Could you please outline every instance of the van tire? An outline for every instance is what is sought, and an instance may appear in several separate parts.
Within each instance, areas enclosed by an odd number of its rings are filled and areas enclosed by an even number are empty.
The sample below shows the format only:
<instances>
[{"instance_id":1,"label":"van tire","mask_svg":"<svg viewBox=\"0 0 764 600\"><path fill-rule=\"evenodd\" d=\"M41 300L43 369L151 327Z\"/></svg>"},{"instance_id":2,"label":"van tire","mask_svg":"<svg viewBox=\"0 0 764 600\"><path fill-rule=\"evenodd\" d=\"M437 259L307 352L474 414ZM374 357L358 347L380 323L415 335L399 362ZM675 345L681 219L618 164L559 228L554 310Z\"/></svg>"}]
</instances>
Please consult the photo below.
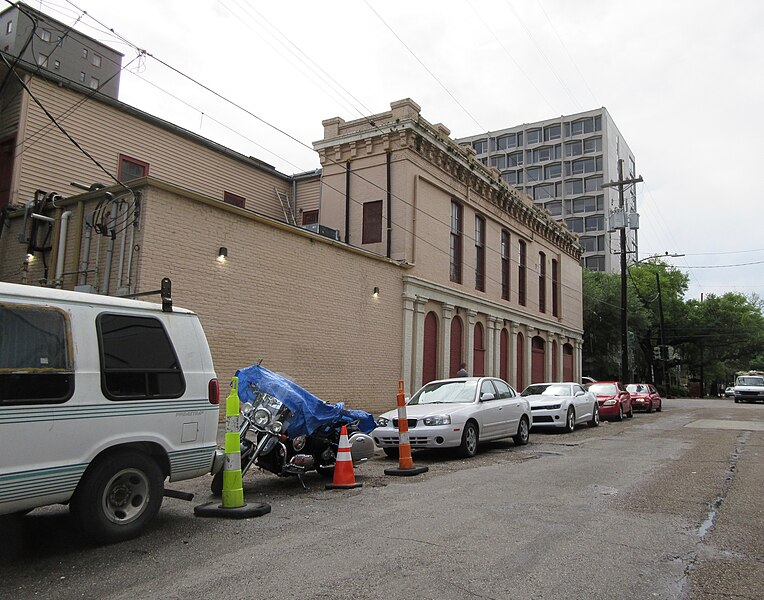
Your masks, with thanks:
<instances>
[{"instance_id":1,"label":"van tire","mask_svg":"<svg viewBox=\"0 0 764 600\"><path fill-rule=\"evenodd\" d=\"M122 451L102 456L91 464L77 488L70 507L73 517L83 532L92 540L101 543L114 543L136 537L156 515L162 503L164 476L156 462L148 455L135 451Z\"/></svg>"}]
</instances>

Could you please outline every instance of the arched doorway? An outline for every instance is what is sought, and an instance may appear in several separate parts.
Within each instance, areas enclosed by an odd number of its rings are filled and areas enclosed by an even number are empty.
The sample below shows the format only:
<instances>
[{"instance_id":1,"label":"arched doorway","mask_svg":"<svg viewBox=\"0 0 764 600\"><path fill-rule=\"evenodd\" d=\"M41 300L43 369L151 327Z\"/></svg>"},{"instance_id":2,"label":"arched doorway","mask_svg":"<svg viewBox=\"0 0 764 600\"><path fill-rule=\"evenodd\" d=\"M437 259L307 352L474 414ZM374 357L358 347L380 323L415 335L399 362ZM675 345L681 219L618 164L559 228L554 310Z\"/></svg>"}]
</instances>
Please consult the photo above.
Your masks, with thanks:
<instances>
[{"instance_id":1,"label":"arched doorway","mask_svg":"<svg viewBox=\"0 0 764 600\"><path fill-rule=\"evenodd\" d=\"M574 381L573 360L573 347L570 343L563 344L563 381Z\"/></svg>"},{"instance_id":2,"label":"arched doorway","mask_svg":"<svg viewBox=\"0 0 764 600\"><path fill-rule=\"evenodd\" d=\"M524 377L525 375L524 358L525 354L524 347L524 338L523 334L518 332L517 336L516 353L516 365L517 369L516 382L516 388L518 392L521 391L525 388L525 381Z\"/></svg>"},{"instance_id":3,"label":"arched doorway","mask_svg":"<svg viewBox=\"0 0 764 600\"><path fill-rule=\"evenodd\" d=\"M461 318L457 316L454 316L451 322L450 345L449 377L455 377L456 373L459 369L462 361L462 350L463 326Z\"/></svg>"},{"instance_id":4,"label":"arched doorway","mask_svg":"<svg viewBox=\"0 0 764 600\"><path fill-rule=\"evenodd\" d=\"M499 373L500 378L505 381L509 381L508 376L508 362L509 340L509 334L506 328L502 328L500 335L500 351L499 356L500 360Z\"/></svg>"},{"instance_id":5,"label":"arched doorway","mask_svg":"<svg viewBox=\"0 0 764 600\"><path fill-rule=\"evenodd\" d=\"M422 384L424 384L437 379L438 329L438 320L437 315L431 311L426 314L424 325L423 353L422 378L423 376Z\"/></svg>"},{"instance_id":6,"label":"arched doorway","mask_svg":"<svg viewBox=\"0 0 764 600\"><path fill-rule=\"evenodd\" d=\"M531 363L531 383L537 383L545 381L545 372L544 368L545 362L545 341L539 336L533 336L531 343L532 348Z\"/></svg>"},{"instance_id":7,"label":"arched doorway","mask_svg":"<svg viewBox=\"0 0 764 600\"><path fill-rule=\"evenodd\" d=\"M551 347L551 366L552 370L550 378L551 381L557 381L558 373L558 345L556 340L552 340Z\"/></svg>"},{"instance_id":8,"label":"arched doorway","mask_svg":"<svg viewBox=\"0 0 764 600\"><path fill-rule=\"evenodd\" d=\"M481 322L476 322L474 329L473 362L473 376L485 376L485 358L484 335L484 330Z\"/></svg>"}]
</instances>

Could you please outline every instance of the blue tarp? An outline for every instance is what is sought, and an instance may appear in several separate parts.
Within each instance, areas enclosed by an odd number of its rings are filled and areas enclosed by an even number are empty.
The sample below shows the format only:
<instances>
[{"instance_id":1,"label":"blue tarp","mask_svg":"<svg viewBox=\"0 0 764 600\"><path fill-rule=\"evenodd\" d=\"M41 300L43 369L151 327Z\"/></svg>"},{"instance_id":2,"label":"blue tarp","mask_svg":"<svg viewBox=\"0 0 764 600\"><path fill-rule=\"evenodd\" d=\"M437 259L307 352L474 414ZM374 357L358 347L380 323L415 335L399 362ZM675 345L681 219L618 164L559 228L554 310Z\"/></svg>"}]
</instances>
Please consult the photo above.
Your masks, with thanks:
<instances>
[{"instance_id":1,"label":"blue tarp","mask_svg":"<svg viewBox=\"0 0 764 600\"><path fill-rule=\"evenodd\" d=\"M323 426L336 423L347 424L355 420L359 421L359 429L365 433L370 433L376 426L374 418L369 412L358 410L346 410L342 402L335 405L323 401L287 378L258 365L237 370L236 375L239 381L238 392L240 401L254 403L258 392L270 394L285 404L295 416L288 428L288 436L310 435Z\"/></svg>"}]
</instances>

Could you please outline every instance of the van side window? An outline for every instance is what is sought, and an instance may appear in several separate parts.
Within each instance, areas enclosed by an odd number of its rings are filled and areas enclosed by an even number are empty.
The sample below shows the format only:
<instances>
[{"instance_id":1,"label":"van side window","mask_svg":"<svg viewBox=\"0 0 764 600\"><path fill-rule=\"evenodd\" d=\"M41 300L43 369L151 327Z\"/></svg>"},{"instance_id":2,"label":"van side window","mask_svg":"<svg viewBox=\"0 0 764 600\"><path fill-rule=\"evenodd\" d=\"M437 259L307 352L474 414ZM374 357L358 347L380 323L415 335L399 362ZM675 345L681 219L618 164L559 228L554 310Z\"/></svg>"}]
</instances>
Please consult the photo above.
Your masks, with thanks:
<instances>
[{"instance_id":1,"label":"van side window","mask_svg":"<svg viewBox=\"0 0 764 600\"><path fill-rule=\"evenodd\" d=\"M135 400L155 398L178 398L185 392L185 383L181 367L169 338L160 320L155 318L103 313L97 319L97 324L101 357L102 387L105 397L114 400Z\"/></svg>"},{"instance_id":2,"label":"van side window","mask_svg":"<svg viewBox=\"0 0 764 600\"><path fill-rule=\"evenodd\" d=\"M0 304L0 405L18 404L63 403L71 397L74 389L74 376L71 356L69 351L67 318L63 312L54 308Z\"/></svg>"}]
</instances>

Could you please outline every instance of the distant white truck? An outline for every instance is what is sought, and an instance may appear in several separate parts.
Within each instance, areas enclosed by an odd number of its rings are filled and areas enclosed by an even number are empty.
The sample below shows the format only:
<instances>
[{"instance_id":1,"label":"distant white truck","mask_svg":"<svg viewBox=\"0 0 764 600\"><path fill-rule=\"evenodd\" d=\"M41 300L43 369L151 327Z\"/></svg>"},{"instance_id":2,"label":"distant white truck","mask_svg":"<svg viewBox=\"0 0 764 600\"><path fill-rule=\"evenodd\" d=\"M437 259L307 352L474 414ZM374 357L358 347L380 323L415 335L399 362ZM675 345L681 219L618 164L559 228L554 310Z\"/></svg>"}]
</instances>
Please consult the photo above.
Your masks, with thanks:
<instances>
[{"instance_id":1,"label":"distant white truck","mask_svg":"<svg viewBox=\"0 0 764 600\"><path fill-rule=\"evenodd\" d=\"M748 402L764 401L764 372L756 371L751 371L747 372L738 372L733 390L735 403Z\"/></svg>"}]
</instances>

